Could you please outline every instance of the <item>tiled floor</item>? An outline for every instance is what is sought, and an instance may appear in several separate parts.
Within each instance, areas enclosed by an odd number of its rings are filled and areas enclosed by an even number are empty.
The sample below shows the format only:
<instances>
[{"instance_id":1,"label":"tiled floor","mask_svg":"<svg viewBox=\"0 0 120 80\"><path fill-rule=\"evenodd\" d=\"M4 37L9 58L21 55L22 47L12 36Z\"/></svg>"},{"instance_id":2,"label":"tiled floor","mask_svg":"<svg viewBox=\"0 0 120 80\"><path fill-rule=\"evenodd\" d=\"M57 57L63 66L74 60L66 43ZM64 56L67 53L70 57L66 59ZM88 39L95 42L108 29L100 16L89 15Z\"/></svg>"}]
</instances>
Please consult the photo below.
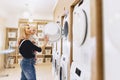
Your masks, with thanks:
<instances>
[{"instance_id":1,"label":"tiled floor","mask_svg":"<svg viewBox=\"0 0 120 80\"><path fill-rule=\"evenodd\" d=\"M50 63L43 63L45 64L40 64L35 66L36 68L37 80L54 80L54 77L52 75L52 64ZM4 71L0 72L0 80L20 80L20 76L21 70L19 65L15 65L17 66L13 69L7 69ZM9 75L7 77L3 75Z\"/></svg>"}]
</instances>

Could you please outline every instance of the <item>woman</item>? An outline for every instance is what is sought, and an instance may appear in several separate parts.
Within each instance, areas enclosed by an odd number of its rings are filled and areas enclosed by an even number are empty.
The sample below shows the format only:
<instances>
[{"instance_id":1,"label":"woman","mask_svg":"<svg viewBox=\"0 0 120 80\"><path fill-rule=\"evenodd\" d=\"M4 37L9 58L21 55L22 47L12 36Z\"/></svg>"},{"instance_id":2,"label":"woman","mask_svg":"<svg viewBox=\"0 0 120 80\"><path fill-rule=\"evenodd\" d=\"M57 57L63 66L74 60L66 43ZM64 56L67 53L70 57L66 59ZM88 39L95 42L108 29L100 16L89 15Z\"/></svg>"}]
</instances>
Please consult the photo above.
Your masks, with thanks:
<instances>
[{"instance_id":1,"label":"woman","mask_svg":"<svg viewBox=\"0 0 120 80\"><path fill-rule=\"evenodd\" d=\"M34 51L36 51L40 52L45 49L45 47L48 41L48 37L46 36L45 35L44 41L44 45L42 47L38 47L32 43L29 39L32 34L31 33L31 29L29 25L24 25L26 26L22 26L18 28L18 40L19 48L19 52L22 56L23 58L20 64L21 70L22 68L21 76L21 80L36 80L36 73L34 65L35 59L34 60L35 56Z\"/></svg>"},{"instance_id":2,"label":"woman","mask_svg":"<svg viewBox=\"0 0 120 80\"><path fill-rule=\"evenodd\" d=\"M29 41L30 39L33 44L38 45L38 40L37 31L37 27L32 26L31 29L31 34L32 34L29 39ZM35 50L34 55L35 53L35 65L36 63L37 57L36 52Z\"/></svg>"}]
</instances>

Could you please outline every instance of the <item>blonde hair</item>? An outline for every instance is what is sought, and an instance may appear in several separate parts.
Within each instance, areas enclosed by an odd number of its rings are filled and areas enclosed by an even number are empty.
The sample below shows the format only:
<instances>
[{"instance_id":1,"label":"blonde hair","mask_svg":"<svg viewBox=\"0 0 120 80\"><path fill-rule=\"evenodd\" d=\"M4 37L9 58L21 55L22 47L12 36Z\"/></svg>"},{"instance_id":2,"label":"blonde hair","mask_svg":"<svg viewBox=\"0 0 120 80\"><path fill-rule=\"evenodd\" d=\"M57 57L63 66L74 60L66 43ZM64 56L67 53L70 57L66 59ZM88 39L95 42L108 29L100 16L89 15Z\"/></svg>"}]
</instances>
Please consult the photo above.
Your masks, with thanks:
<instances>
[{"instance_id":1,"label":"blonde hair","mask_svg":"<svg viewBox=\"0 0 120 80\"><path fill-rule=\"evenodd\" d=\"M19 44L21 39L26 39L26 35L27 36L25 32L25 30L26 26L30 26L27 24L24 25L19 27L18 28L18 39L17 37L18 41L18 45Z\"/></svg>"}]
</instances>

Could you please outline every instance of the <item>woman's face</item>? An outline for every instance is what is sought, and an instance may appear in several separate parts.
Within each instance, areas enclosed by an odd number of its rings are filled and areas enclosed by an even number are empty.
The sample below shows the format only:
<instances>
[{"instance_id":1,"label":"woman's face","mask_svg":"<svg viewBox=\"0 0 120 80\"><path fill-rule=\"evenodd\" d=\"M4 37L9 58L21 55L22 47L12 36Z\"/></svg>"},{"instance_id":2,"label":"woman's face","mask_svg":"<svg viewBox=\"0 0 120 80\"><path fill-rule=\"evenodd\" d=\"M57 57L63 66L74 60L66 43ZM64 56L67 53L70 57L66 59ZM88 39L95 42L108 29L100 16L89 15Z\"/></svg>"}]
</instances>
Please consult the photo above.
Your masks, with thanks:
<instances>
[{"instance_id":1,"label":"woman's face","mask_svg":"<svg viewBox=\"0 0 120 80\"><path fill-rule=\"evenodd\" d=\"M25 26L25 34L27 35L31 35L31 30L30 26Z\"/></svg>"},{"instance_id":2,"label":"woman's face","mask_svg":"<svg viewBox=\"0 0 120 80\"><path fill-rule=\"evenodd\" d=\"M36 28L31 28L31 34L33 35L37 32Z\"/></svg>"}]
</instances>

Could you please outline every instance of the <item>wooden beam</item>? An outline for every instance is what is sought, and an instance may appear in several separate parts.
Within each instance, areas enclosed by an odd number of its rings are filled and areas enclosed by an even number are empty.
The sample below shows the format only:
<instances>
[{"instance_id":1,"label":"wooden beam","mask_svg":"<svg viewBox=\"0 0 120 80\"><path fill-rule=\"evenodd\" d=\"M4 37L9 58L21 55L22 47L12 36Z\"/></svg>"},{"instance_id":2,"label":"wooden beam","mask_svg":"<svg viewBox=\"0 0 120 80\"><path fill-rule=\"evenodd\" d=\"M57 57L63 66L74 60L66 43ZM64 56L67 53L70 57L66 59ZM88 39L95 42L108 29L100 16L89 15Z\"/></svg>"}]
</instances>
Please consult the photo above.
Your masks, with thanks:
<instances>
[{"instance_id":1,"label":"wooden beam","mask_svg":"<svg viewBox=\"0 0 120 80\"><path fill-rule=\"evenodd\" d=\"M73 6L74 6L80 2L82 0L76 0L70 5Z\"/></svg>"},{"instance_id":2,"label":"wooden beam","mask_svg":"<svg viewBox=\"0 0 120 80\"><path fill-rule=\"evenodd\" d=\"M69 36L70 44L70 66L72 64L73 60L73 12L75 5L76 5L82 0L75 0L70 6L70 11L69 9L70 15L70 26L69 24L70 28L70 32Z\"/></svg>"},{"instance_id":3,"label":"wooden beam","mask_svg":"<svg viewBox=\"0 0 120 80\"><path fill-rule=\"evenodd\" d=\"M70 25L69 23L70 29L69 39L70 41L70 66L72 64L73 60L73 28L72 30L73 26L73 14L74 6L78 4L81 0L75 0L70 6L70 11L69 9L70 15Z\"/></svg>"},{"instance_id":4,"label":"wooden beam","mask_svg":"<svg viewBox=\"0 0 120 80\"><path fill-rule=\"evenodd\" d=\"M63 53L62 54L63 47L63 43L62 45L63 41L63 38L61 38L61 56ZM63 24L64 16L61 16L61 27L63 27ZM61 32L62 34L62 29Z\"/></svg>"},{"instance_id":5,"label":"wooden beam","mask_svg":"<svg viewBox=\"0 0 120 80\"><path fill-rule=\"evenodd\" d=\"M74 7L72 5L70 8L70 66L72 64L73 60L73 29L71 28L73 28L72 24L73 26L73 13Z\"/></svg>"},{"instance_id":6,"label":"wooden beam","mask_svg":"<svg viewBox=\"0 0 120 80\"><path fill-rule=\"evenodd\" d=\"M96 21L97 19L96 24L97 28L96 26L96 32L97 46L97 52L96 57L97 63L96 61L97 65L97 67L96 65L97 69L97 80L104 80L104 61L103 57L104 59L103 50L103 24L102 20L103 22L102 16L103 18L102 12L103 8L102 7L102 0L96 0L96 6L95 4L96 10Z\"/></svg>"}]
</instances>

